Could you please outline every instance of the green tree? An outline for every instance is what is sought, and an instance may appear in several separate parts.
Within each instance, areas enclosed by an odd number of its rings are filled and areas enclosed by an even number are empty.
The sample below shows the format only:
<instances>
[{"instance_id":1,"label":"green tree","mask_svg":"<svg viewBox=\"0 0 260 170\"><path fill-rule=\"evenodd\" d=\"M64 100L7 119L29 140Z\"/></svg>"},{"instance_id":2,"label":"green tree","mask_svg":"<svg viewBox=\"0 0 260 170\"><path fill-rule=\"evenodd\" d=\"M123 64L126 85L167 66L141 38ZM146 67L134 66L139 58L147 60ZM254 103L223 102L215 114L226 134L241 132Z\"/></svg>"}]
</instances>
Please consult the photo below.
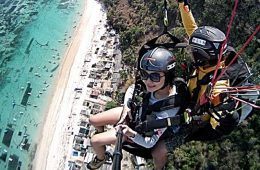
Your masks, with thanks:
<instances>
[{"instance_id":1,"label":"green tree","mask_svg":"<svg viewBox=\"0 0 260 170\"><path fill-rule=\"evenodd\" d=\"M260 111L253 111L253 116L248 119L228 136L216 141L202 142L193 141L185 144L175 150L171 157L169 164L170 169L222 169L260 169L259 157L260 145L260 119L259 117ZM163 0L116 0L104 0L108 11L108 21L112 26L120 35L121 48L123 55L123 60L125 64L133 67L138 55L138 50L142 44L161 33L163 29ZM191 9L199 26L207 25L214 26L226 33L228 23L230 19L234 1L220 0L197 0L191 2ZM234 22L232 25L229 41L230 44L239 50L247 39L253 32L259 22L260 15L259 10L259 2L254 0L244 0L239 2ZM246 49L242 56L251 68L254 74L252 78L259 84L260 80L260 39L258 34ZM176 1L170 1L168 12L169 16L169 30L183 41L187 36L183 30ZM176 54L178 61L186 60L190 57L178 51Z\"/></svg>"},{"instance_id":2,"label":"green tree","mask_svg":"<svg viewBox=\"0 0 260 170\"><path fill-rule=\"evenodd\" d=\"M105 111L116 107L118 106L117 102L113 101L108 101L110 102L107 102L105 107Z\"/></svg>"}]
</instances>

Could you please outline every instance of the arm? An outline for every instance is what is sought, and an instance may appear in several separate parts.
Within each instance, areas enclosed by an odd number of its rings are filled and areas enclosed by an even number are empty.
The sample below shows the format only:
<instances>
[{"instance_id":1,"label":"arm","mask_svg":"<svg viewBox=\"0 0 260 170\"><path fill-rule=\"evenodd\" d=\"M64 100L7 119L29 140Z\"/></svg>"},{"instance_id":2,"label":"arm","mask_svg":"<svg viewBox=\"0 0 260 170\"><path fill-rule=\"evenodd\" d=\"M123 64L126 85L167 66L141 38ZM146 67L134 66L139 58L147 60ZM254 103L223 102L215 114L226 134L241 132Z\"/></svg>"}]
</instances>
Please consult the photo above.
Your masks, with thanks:
<instances>
[{"instance_id":1,"label":"arm","mask_svg":"<svg viewBox=\"0 0 260 170\"><path fill-rule=\"evenodd\" d=\"M179 3L179 9L181 14L182 22L186 31L186 32L188 35L189 37L197 28L198 27L192 14L190 10L185 10L186 5L185 7L184 4L185 3Z\"/></svg>"},{"instance_id":2,"label":"arm","mask_svg":"<svg viewBox=\"0 0 260 170\"><path fill-rule=\"evenodd\" d=\"M135 86L134 84L133 84L129 86L125 94L124 98L123 109L120 119L117 124L118 126L118 124L122 124L125 120L126 116L128 115L131 120L132 117L130 113L130 108L129 103L132 99Z\"/></svg>"},{"instance_id":3,"label":"arm","mask_svg":"<svg viewBox=\"0 0 260 170\"><path fill-rule=\"evenodd\" d=\"M211 104L212 102L213 107L217 106L221 104L223 105L223 98L221 97L221 93L224 89L225 91L225 87L229 87L229 81L227 80L221 80L217 81L212 91L212 93L210 99ZM213 129L216 129L217 126L220 126L220 122L222 118L218 116L218 115L213 112L211 117L210 119L210 123ZM223 115L225 111L226 110L220 110L216 112L220 115Z\"/></svg>"},{"instance_id":4,"label":"arm","mask_svg":"<svg viewBox=\"0 0 260 170\"><path fill-rule=\"evenodd\" d=\"M126 125L121 125L122 130L123 128L123 133L127 136L134 142L137 144L146 148L151 148L157 143L159 139L165 131L167 128L156 129L151 137L144 137L140 134L139 134L135 131L130 128Z\"/></svg>"}]
</instances>

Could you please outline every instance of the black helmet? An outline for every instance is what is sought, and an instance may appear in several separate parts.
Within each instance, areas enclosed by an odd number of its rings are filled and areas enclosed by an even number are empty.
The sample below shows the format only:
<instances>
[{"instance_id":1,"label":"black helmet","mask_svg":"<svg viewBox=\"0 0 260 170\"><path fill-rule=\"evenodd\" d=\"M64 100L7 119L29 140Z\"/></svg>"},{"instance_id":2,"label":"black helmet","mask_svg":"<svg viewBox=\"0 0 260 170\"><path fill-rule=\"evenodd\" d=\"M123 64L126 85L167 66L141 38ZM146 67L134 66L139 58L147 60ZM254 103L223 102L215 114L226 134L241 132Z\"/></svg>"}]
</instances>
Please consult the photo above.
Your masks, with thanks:
<instances>
[{"instance_id":1,"label":"black helmet","mask_svg":"<svg viewBox=\"0 0 260 170\"><path fill-rule=\"evenodd\" d=\"M143 55L140 61L140 69L142 70L164 72L166 73L172 71L175 67L175 58L172 52L164 48L159 47L153 48L155 49L150 50Z\"/></svg>"},{"instance_id":2,"label":"black helmet","mask_svg":"<svg viewBox=\"0 0 260 170\"><path fill-rule=\"evenodd\" d=\"M189 44L191 47L192 52L195 63L197 66L201 66L207 64L213 65L217 63L222 46L223 43L225 42L226 38L225 34L220 30L216 28L208 26L205 26L197 28L190 37ZM227 44L224 44L223 48L223 54L225 53L227 48Z\"/></svg>"},{"instance_id":3,"label":"black helmet","mask_svg":"<svg viewBox=\"0 0 260 170\"><path fill-rule=\"evenodd\" d=\"M164 48L160 47L156 47L156 48L150 50L145 53L141 58L139 63L139 67L141 70L148 71L153 71L164 72L165 74L165 83L164 87L170 83L171 85L175 76L174 73L175 69L176 61L175 57L172 52Z\"/></svg>"}]
</instances>

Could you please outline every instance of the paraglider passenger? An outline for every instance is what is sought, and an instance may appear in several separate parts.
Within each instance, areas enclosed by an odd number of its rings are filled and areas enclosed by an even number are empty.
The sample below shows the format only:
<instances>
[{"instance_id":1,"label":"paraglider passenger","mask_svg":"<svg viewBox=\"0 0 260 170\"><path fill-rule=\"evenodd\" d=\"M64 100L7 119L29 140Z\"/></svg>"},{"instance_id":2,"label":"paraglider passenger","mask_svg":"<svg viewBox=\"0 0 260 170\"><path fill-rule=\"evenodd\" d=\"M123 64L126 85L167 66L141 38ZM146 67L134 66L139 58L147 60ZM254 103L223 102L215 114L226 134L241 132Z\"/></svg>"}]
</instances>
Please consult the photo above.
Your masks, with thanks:
<instances>
[{"instance_id":1,"label":"paraglider passenger","mask_svg":"<svg viewBox=\"0 0 260 170\"><path fill-rule=\"evenodd\" d=\"M156 170L163 169L167 161L167 154L183 143L183 138L182 134L183 129L178 126L173 126L169 128L163 128L152 130L149 134L145 133L137 132L135 128L138 124L136 120L143 121L150 119L161 119L169 117L173 117L179 114L183 114L182 110L184 110L181 105L176 103L167 109L161 110L158 107L157 110L149 109L147 108L161 101L166 100L170 97L173 98L179 93L181 93L178 86L175 83L175 66L176 64L175 57L171 51L161 47L157 47L147 51L146 53L142 55L139 64L141 78L146 90L146 94L144 95L142 107L133 115L127 116L126 120L121 114L123 108L121 107L116 108L91 116L89 120L92 125L96 127L97 132L91 139L91 143L96 154L95 159L88 164L88 169L96 169L102 166L106 159L106 145L114 144L116 140L116 133L117 129L121 128L124 135L124 141L123 145L134 144L138 149L138 153L132 153L135 154L145 154L139 156L148 156L150 154L153 159L154 165ZM133 92L135 86L130 86L126 93L124 110L122 114L129 112L131 108L127 107L129 102L128 100ZM118 123L118 121L124 122L107 131L104 131L103 126L110 124L114 125ZM181 88L188 90L186 84ZM184 101L189 99L183 99ZM135 120L132 120L134 116ZM122 116L124 120L122 121Z\"/></svg>"}]
</instances>

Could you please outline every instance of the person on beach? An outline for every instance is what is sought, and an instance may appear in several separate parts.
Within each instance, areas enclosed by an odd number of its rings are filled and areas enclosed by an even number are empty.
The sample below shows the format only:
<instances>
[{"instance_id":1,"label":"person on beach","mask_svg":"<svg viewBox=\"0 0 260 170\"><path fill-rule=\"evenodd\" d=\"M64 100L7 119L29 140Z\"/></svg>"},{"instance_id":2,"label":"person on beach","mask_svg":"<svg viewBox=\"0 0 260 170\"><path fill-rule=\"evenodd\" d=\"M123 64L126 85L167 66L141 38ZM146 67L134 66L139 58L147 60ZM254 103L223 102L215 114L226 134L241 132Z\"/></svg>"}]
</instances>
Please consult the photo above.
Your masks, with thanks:
<instances>
[{"instance_id":1,"label":"person on beach","mask_svg":"<svg viewBox=\"0 0 260 170\"><path fill-rule=\"evenodd\" d=\"M179 85L178 83L175 83L175 67L176 63L175 58L172 52L162 47L155 47L157 48L150 49L143 55L141 57L139 64L141 79L145 86L146 92L142 101L142 107L138 109L138 111L131 114L135 115L128 115L125 119L125 115L131 111L131 107L129 107L129 99L131 99L134 92L134 85L130 86L127 91L125 96L124 107L119 107L94 115L89 118L89 122L96 128L96 133L91 138L91 143L96 154L95 159L88 163L87 167L90 169L96 169L102 166L105 162L107 158L106 149L106 145L115 144L116 140L116 135L117 129L121 128L124 135L123 149L128 144L130 145L135 144L139 151L133 154L137 155L149 157L150 154L153 159L155 170L163 169L163 168L167 162L167 154L183 143L183 136L185 129L178 126L173 126L169 128L161 128L153 130L148 134L146 133L138 132L135 128L138 124L137 118L143 121L150 119L161 119L169 117L173 117L180 114L185 110L182 101L188 100L188 90L186 84ZM157 109L147 109L159 103L164 103L161 101L169 101L170 98L172 102L170 107L154 107ZM114 125L118 125L108 131L104 131L104 126L108 124ZM118 123L119 121L124 123Z\"/></svg>"}]
</instances>

